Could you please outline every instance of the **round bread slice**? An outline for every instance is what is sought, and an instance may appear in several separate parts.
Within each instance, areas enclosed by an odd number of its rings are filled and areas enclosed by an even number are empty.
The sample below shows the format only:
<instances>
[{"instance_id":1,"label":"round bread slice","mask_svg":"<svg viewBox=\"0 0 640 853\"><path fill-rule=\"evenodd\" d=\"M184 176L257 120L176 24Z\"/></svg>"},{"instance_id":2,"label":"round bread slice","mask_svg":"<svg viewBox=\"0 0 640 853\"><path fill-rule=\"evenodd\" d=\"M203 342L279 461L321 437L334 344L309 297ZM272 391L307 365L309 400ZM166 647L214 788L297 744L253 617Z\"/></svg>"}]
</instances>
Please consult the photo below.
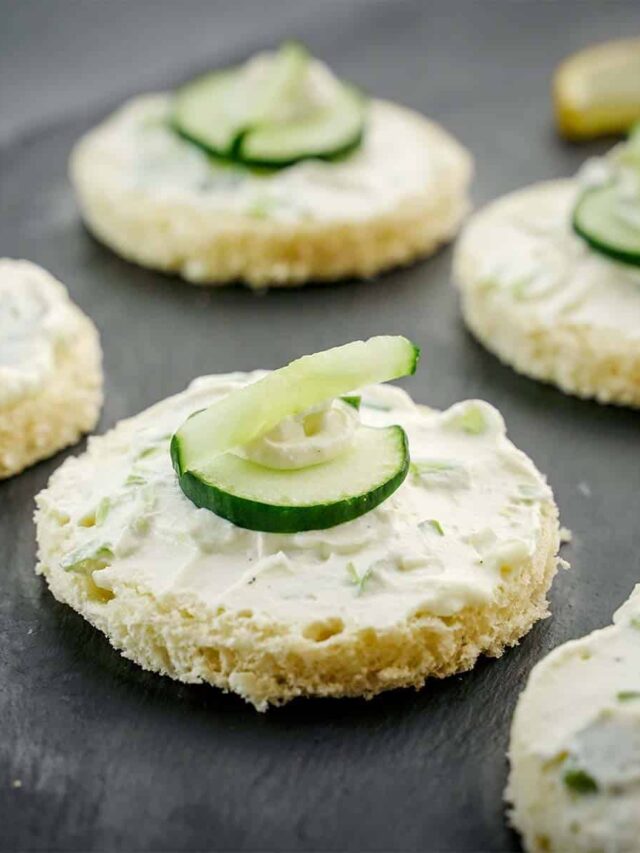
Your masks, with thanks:
<instances>
[{"instance_id":1,"label":"round bread slice","mask_svg":"<svg viewBox=\"0 0 640 853\"><path fill-rule=\"evenodd\" d=\"M454 258L454 278L461 292L463 316L470 330L491 351L520 373L555 384L565 392L609 403L640 407L640 271L600 256L572 231L571 214L581 185L574 179L541 183L509 195L490 204L471 219L460 238Z\"/></svg>"},{"instance_id":2,"label":"round bread slice","mask_svg":"<svg viewBox=\"0 0 640 853\"><path fill-rule=\"evenodd\" d=\"M613 625L555 649L533 669L526 688L519 699L512 726L510 749L511 769L507 798L513 803L512 822L521 833L527 852L557 851L561 853L592 853L596 851L637 852L640 838L640 585L628 600L614 615Z\"/></svg>"},{"instance_id":3,"label":"round bread slice","mask_svg":"<svg viewBox=\"0 0 640 853\"><path fill-rule=\"evenodd\" d=\"M498 656L547 614L546 595L557 567L558 533L557 512L550 489L530 460L507 440L501 415L487 403L467 400L442 413L417 405L400 389L381 385L365 390L361 410L362 422L372 426L402 425L408 434L412 458L411 474L392 496L366 515L330 529L291 534L263 533L242 529L206 510L196 508L182 493L170 462L169 437L188 415L257 377L259 373L202 377L186 390L90 441L88 452L63 464L37 499L38 568L57 598L73 607L104 633L119 651L142 666L185 682L206 682L239 694L260 710L299 696L365 696L470 669L480 654Z\"/></svg>"},{"instance_id":4,"label":"round bread slice","mask_svg":"<svg viewBox=\"0 0 640 853\"><path fill-rule=\"evenodd\" d=\"M308 161L268 174L215 161L170 129L171 96L159 94L135 98L79 141L71 157L71 177L85 221L95 235L122 256L150 268L177 273L193 283L211 285L241 280L254 287L299 285L308 282L371 275L431 253L454 235L468 208L467 190L472 170L470 155L443 129L414 112L391 103L373 101L362 146L355 153L338 162Z\"/></svg>"},{"instance_id":5,"label":"round bread slice","mask_svg":"<svg viewBox=\"0 0 640 853\"><path fill-rule=\"evenodd\" d=\"M78 441L81 435L93 429L97 423L102 403L102 355L97 330L91 321L70 299L64 286L43 269L27 261L0 259L0 479L6 478Z\"/></svg>"}]
</instances>

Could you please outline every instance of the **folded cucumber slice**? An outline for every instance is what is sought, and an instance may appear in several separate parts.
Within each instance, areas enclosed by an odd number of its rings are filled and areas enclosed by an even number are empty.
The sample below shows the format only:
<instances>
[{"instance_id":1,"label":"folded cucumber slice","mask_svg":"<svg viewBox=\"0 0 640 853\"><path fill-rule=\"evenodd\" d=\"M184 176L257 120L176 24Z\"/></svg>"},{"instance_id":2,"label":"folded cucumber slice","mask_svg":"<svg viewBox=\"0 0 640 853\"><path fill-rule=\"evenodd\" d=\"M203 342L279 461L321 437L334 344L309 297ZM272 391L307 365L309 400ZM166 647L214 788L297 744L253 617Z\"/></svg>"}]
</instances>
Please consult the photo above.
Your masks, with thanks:
<instances>
[{"instance_id":1,"label":"folded cucumber slice","mask_svg":"<svg viewBox=\"0 0 640 853\"><path fill-rule=\"evenodd\" d=\"M378 336L365 341L358 341L298 359L258 381L232 392L221 400L188 418L172 438L172 457L178 474L205 468L215 457L241 446L266 433L288 416L298 414L313 406L369 384L384 382L415 372L420 350L403 336Z\"/></svg>"},{"instance_id":2,"label":"folded cucumber slice","mask_svg":"<svg viewBox=\"0 0 640 853\"><path fill-rule=\"evenodd\" d=\"M212 155L222 157L231 157L234 144L246 122L244 111L245 98L234 98L234 83L236 75L233 69L208 74L191 82L178 91L175 98L171 122L173 128L182 136ZM238 109L242 104L242 110Z\"/></svg>"},{"instance_id":3,"label":"folded cucumber slice","mask_svg":"<svg viewBox=\"0 0 640 853\"><path fill-rule=\"evenodd\" d=\"M238 157L249 165L272 167L284 167L304 159L332 159L345 155L361 143L364 127L364 100L362 95L353 88L344 86L339 92L331 106L316 111L295 121L262 125L248 130L239 143Z\"/></svg>"},{"instance_id":4,"label":"folded cucumber slice","mask_svg":"<svg viewBox=\"0 0 640 853\"><path fill-rule=\"evenodd\" d=\"M183 86L175 96L171 122L176 132L214 156L229 158L248 165L276 168L290 165L301 160L314 158L329 159L343 155L357 146L362 138L365 116L365 99L354 87L338 84L333 100L329 104L302 112L296 119L284 120L279 116L283 103L299 103L302 87L309 69L309 55L303 47L294 43L286 43L273 57L268 68L262 76L252 74L242 67L221 70L207 74Z\"/></svg>"},{"instance_id":5,"label":"folded cucumber slice","mask_svg":"<svg viewBox=\"0 0 640 853\"><path fill-rule=\"evenodd\" d=\"M225 453L207 462L198 471L186 471L180 474L180 486L187 497L197 506L209 509L240 527L267 532L291 533L314 529L324 529L346 522L366 513L382 502L403 483L409 468L409 453L406 435L400 426L381 428L360 427L353 447L333 460L308 468L293 470L272 469L257 465L232 453Z\"/></svg>"},{"instance_id":6,"label":"folded cucumber slice","mask_svg":"<svg viewBox=\"0 0 640 853\"><path fill-rule=\"evenodd\" d=\"M613 184L600 188L587 190L579 199L573 214L573 228L594 250L615 260L635 266L640 266L640 229L621 215L621 202L617 187ZM640 218L640 204L638 214Z\"/></svg>"},{"instance_id":7,"label":"folded cucumber slice","mask_svg":"<svg viewBox=\"0 0 640 853\"><path fill-rule=\"evenodd\" d=\"M233 157L244 134L248 128L268 121L282 101L295 96L296 88L300 85L308 59L308 54L302 46L294 43L287 43L275 54L268 72L260 82L251 78L243 79L240 68L231 68L206 74L186 84L176 93L172 121L174 128L183 136L212 154L225 157Z\"/></svg>"}]
</instances>

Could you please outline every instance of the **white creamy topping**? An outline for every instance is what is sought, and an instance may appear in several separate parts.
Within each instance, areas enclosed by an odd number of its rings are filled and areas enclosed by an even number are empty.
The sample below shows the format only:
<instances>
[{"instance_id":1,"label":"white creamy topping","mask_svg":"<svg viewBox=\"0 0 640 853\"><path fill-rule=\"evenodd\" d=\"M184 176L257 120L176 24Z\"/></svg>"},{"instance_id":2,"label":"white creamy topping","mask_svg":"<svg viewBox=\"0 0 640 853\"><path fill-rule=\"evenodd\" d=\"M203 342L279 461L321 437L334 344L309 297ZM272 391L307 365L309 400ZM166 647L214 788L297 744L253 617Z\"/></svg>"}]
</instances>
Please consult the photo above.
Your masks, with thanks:
<instances>
[{"instance_id":1,"label":"white creamy topping","mask_svg":"<svg viewBox=\"0 0 640 853\"><path fill-rule=\"evenodd\" d=\"M613 625L556 649L534 669L516 711L511 751L518 764L518 785L511 791L529 805L529 812L541 834L548 832L552 850L636 851L640 832L640 589L639 585L626 603L615 615ZM561 796L548 794L551 779L558 779ZM525 775L527 766L537 769L536 775Z\"/></svg>"},{"instance_id":2,"label":"white creamy topping","mask_svg":"<svg viewBox=\"0 0 640 853\"><path fill-rule=\"evenodd\" d=\"M353 444L359 423L357 408L340 400L334 400L329 403L313 407L298 415L285 418L274 429L243 447L238 454L256 463L275 469L299 469L329 461L346 452Z\"/></svg>"},{"instance_id":3,"label":"white creamy topping","mask_svg":"<svg viewBox=\"0 0 640 853\"><path fill-rule=\"evenodd\" d=\"M177 135L168 127L172 100L167 93L135 98L84 138L91 145L94 167L104 171L110 182L151 194L158 200L199 206L205 211L248 216L257 220L284 222L318 221L366 218L394 209L400 201L424 194L425 188L431 186L435 196L447 196L450 181L455 181L466 159L456 143L435 126L408 110L382 101L372 101L369 106L363 144L344 160L332 162L310 160L273 172L254 170L217 161Z\"/></svg>"},{"instance_id":4,"label":"white creamy topping","mask_svg":"<svg viewBox=\"0 0 640 853\"><path fill-rule=\"evenodd\" d=\"M539 185L516 193L494 204L477 224L470 237L477 265L476 286L486 289L494 300L508 301L512 309L522 311L542 325L553 326L559 323L599 328L634 338L640 337L640 271L627 265L617 263L593 251L571 228L571 214L582 185L577 181L558 181ZM590 166L583 181L594 183L599 177Z\"/></svg>"},{"instance_id":5,"label":"white creamy topping","mask_svg":"<svg viewBox=\"0 0 640 853\"><path fill-rule=\"evenodd\" d=\"M274 111L268 115L271 122L285 122L302 118L314 111L331 105L342 85L326 64L316 59L309 58L300 77L286 98L282 98L278 104L268 104ZM272 70L272 65L277 56L276 52L266 51L254 56L238 69L235 82L235 90L238 94L238 99L250 97L252 92L259 91L259 86ZM229 108L233 109L233 98L228 103ZM246 105L239 103L241 109Z\"/></svg>"},{"instance_id":6,"label":"white creamy topping","mask_svg":"<svg viewBox=\"0 0 640 853\"><path fill-rule=\"evenodd\" d=\"M348 626L391 626L420 610L446 617L469 605L492 601L499 587L516 576L539 545L544 503L551 499L550 490L529 459L507 440L501 415L487 403L468 400L441 414L416 405L399 389L380 385L363 391L361 422L371 426L403 425L409 438L413 467L405 483L387 500L363 517L330 529L292 534L264 533L241 529L207 510L197 508L182 494L169 459L168 438L187 416L264 373L201 377L186 391L121 424L108 436L91 440L89 454L64 465L55 476L54 503L49 490L40 497L41 510L69 520L63 528L67 543L59 559L68 571L92 572L96 585L114 591L124 584L203 603L212 609L251 610L258 620L261 614L299 630L315 619L338 617Z\"/></svg>"},{"instance_id":7,"label":"white creamy topping","mask_svg":"<svg viewBox=\"0 0 640 853\"><path fill-rule=\"evenodd\" d=\"M0 406L7 406L38 393L45 385L52 373L57 349L71 339L75 329L75 312L64 287L43 269L29 262L6 259L0 259Z\"/></svg>"}]
</instances>

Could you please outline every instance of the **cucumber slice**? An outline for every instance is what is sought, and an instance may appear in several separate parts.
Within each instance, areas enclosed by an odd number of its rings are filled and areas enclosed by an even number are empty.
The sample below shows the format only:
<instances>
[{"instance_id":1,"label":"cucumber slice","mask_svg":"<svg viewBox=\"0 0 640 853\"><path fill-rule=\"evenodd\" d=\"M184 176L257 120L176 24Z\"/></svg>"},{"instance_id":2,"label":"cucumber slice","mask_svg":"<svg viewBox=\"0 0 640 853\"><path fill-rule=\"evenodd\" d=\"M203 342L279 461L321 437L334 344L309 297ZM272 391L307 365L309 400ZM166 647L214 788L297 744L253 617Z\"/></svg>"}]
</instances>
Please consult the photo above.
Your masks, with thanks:
<instances>
[{"instance_id":1,"label":"cucumber slice","mask_svg":"<svg viewBox=\"0 0 640 853\"><path fill-rule=\"evenodd\" d=\"M631 265L640 266L640 229L621 215L620 199L617 187L613 184L600 188L587 190L579 199L574 211L572 224L575 231L581 237L596 251L613 259ZM640 218L640 205L638 214Z\"/></svg>"},{"instance_id":2,"label":"cucumber slice","mask_svg":"<svg viewBox=\"0 0 640 853\"><path fill-rule=\"evenodd\" d=\"M294 43L287 43L276 53L266 74L259 81L244 68L238 67L212 72L194 80L179 89L175 97L171 123L175 131L210 154L252 166L283 167L305 159L331 159L345 154L360 144L364 128L365 98L353 87L342 85L338 89L332 103L288 121L277 119L282 103L297 101L308 69L309 55L303 47Z\"/></svg>"},{"instance_id":3,"label":"cucumber slice","mask_svg":"<svg viewBox=\"0 0 640 853\"><path fill-rule=\"evenodd\" d=\"M180 485L184 493L196 506L208 509L240 527L267 532L290 533L332 527L367 513L390 495L402 484L409 470L409 453L406 435L400 426L382 428L360 427L353 447L333 460L309 468L293 470L276 470L257 465L232 453L226 453L209 461L199 471L186 471L180 475Z\"/></svg>"},{"instance_id":4,"label":"cucumber slice","mask_svg":"<svg viewBox=\"0 0 640 853\"><path fill-rule=\"evenodd\" d=\"M247 165L273 167L284 167L304 159L334 159L347 154L361 144L364 128L364 100L361 94L351 87L344 86L330 107L318 110L295 121L262 125L247 131L239 143L238 156Z\"/></svg>"},{"instance_id":5,"label":"cucumber slice","mask_svg":"<svg viewBox=\"0 0 640 853\"><path fill-rule=\"evenodd\" d=\"M246 121L246 117L241 110L234 109L234 102L244 106L245 98L233 98L236 75L232 69L208 74L186 85L176 93L171 121L173 129L180 135L210 154L220 157L231 157L233 147Z\"/></svg>"},{"instance_id":6,"label":"cucumber slice","mask_svg":"<svg viewBox=\"0 0 640 853\"><path fill-rule=\"evenodd\" d=\"M209 73L190 82L178 90L175 98L172 123L178 133L211 154L224 157L233 157L243 135L249 127L268 121L275 110L283 100L294 97L303 77L308 55L303 47L294 43L287 43L275 54L268 73L259 84L254 80L243 78L239 67Z\"/></svg>"},{"instance_id":7,"label":"cucumber slice","mask_svg":"<svg viewBox=\"0 0 640 853\"><path fill-rule=\"evenodd\" d=\"M234 391L220 401L193 415L179 428L172 440L172 457L179 476L188 471L203 470L215 457L246 444L269 431L288 416L298 414L313 406L366 385L390 380L415 372L420 350L403 336L378 336L365 341L358 341L298 359L258 381Z\"/></svg>"}]
</instances>

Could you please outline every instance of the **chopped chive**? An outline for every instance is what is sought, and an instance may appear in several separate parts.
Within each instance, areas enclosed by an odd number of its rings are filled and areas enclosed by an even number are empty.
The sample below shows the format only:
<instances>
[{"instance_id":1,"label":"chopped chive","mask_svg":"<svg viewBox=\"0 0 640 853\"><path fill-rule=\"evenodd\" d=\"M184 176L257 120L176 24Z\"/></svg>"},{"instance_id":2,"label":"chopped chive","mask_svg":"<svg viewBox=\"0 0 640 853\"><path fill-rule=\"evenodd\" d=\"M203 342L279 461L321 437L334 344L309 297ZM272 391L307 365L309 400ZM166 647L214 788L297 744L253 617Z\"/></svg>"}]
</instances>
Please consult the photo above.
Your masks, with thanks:
<instances>
[{"instance_id":1,"label":"chopped chive","mask_svg":"<svg viewBox=\"0 0 640 853\"><path fill-rule=\"evenodd\" d=\"M428 527L435 531L438 535L443 536L445 535L444 530L440 522L436 519L427 519L419 523L419 528L423 530Z\"/></svg>"},{"instance_id":2,"label":"chopped chive","mask_svg":"<svg viewBox=\"0 0 640 853\"><path fill-rule=\"evenodd\" d=\"M432 460L417 460L411 463L412 470L420 474L424 474L437 473L450 470L455 467L452 463L444 461Z\"/></svg>"},{"instance_id":3,"label":"chopped chive","mask_svg":"<svg viewBox=\"0 0 640 853\"><path fill-rule=\"evenodd\" d=\"M350 561L346 566L346 570L352 583L357 584L359 583L359 576L356 569L354 563Z\"/></svg>"},{"instance_id":4,"label":"chopped chive","mask_svg":"<svg viewBox=\"0 0 640 853\"><path fill-rule=\"evenodd\" d=\"M139 474L134 472L134 473L130 474L125 481L126 486L138 485L142 485L146 483L146 479Z\"/></svg>"},{"instance_id":5,"label":"chopped chive","mask_svg":"<svg viewBox=\"0 0 640 853\"><path fill-rule=\"evenodd\" d=\"M598 791L598 785L594 778L585 771L580 769L567 770L563 777L564 784L574 792L580 794L590 794Z\"/></svg>"},{"instance_id":6,"label":"chopped chive","mask_svg":"<svg viewBox=\"0 0 640 853\"><path fill-rule=\"evenodd\" d=\"M99 503L96 511L95 520L96 525L99 526L104 523L109 513L111 504L109 497L104 497Z\"/></svg>"},{"instance_id":7,"label":"chopped chive","mask_svg":"<svg viewBox=\"0 0 640 853\"><path fill-rule=\"evenodd\" d=\"M109 560L113 559L114 553L109 545L101 545L99 546L90 546L75 552L66 560L61 563L61 567L66 571L82 573L83 572L90 572L105 568Z\"/></svg>"},{"instance_id":8,"label":"chopped chive","mask_svg":"<svg viewBox=\"0 0 640 853\"><path fill-rule=\"evenodd\" d=\"M343 402L357 410L360 410L361 400L362 400L361 396L344 396L340 398Z\"/></svg>"},{"instance_id":9,"label":"chopped chive","mask_svg":"<svg viewBox=\"0 0 640 853\"><path fill-rule=\"evenodd\" d=\"M138 454L137 459L143 459L148 457L158 452L161 448L157 445L153 445L144 449Z\"/></svg>"},{"instance_id":10,"label":"chopped chive","mask_svg":"<svg viewBox=\"0 0 640 853\"><path fill-rule=\"evenodd\" d=\"M631 691L621 691L617 693L617 699L622 702L630 701L640 699L640 691L629 690Z\"/></svg>"},{"instance_id":11,"label":"chopped chive","mask_svg":"<svg viewBox=\"0 0 640 853\"><path fill-rule=\"evenodd\" d=\"M487 425L483 414L479 408L474 406L469 408L461 415L456 419L455 423L465 432L472 435L478 435L482 433L486 430Z\"/></svg>"},{"instance_id":12,"label":"chopped chive","mask_svg":"<svg viewBox=\"0 0 640 853\"><path fill-rule=\"evenodd\" d=\"M363 400L362 405L366 408L372 409L386 412L391 411L391 406L374 402L367 400Z\"/></svg>"},{"instance_id":13,"label":"chopped chive","mask_svg":"<svg viewBox=\"0 0 640 853\"><path fill-rule=\"evenodd\" d=\"M632 617L630 621L630 625L634 628L638 630L640 630L640 616L634 616L636 617Z\"/></svg>"},{"instance_id":14,"label":"chopped chive","mask_svg":"<svg viewBox=\"0 0 640 853\"><path fill-rule=\"evenodd\" d=\"M352 583L358 587L357 591L357 595L361 594L363 590L365 582L368 580L373 570L373 566L368 567L363 574L359 575L353 562L349 561L346 566L346 570Z\"/></svg>"}]
</instances>

